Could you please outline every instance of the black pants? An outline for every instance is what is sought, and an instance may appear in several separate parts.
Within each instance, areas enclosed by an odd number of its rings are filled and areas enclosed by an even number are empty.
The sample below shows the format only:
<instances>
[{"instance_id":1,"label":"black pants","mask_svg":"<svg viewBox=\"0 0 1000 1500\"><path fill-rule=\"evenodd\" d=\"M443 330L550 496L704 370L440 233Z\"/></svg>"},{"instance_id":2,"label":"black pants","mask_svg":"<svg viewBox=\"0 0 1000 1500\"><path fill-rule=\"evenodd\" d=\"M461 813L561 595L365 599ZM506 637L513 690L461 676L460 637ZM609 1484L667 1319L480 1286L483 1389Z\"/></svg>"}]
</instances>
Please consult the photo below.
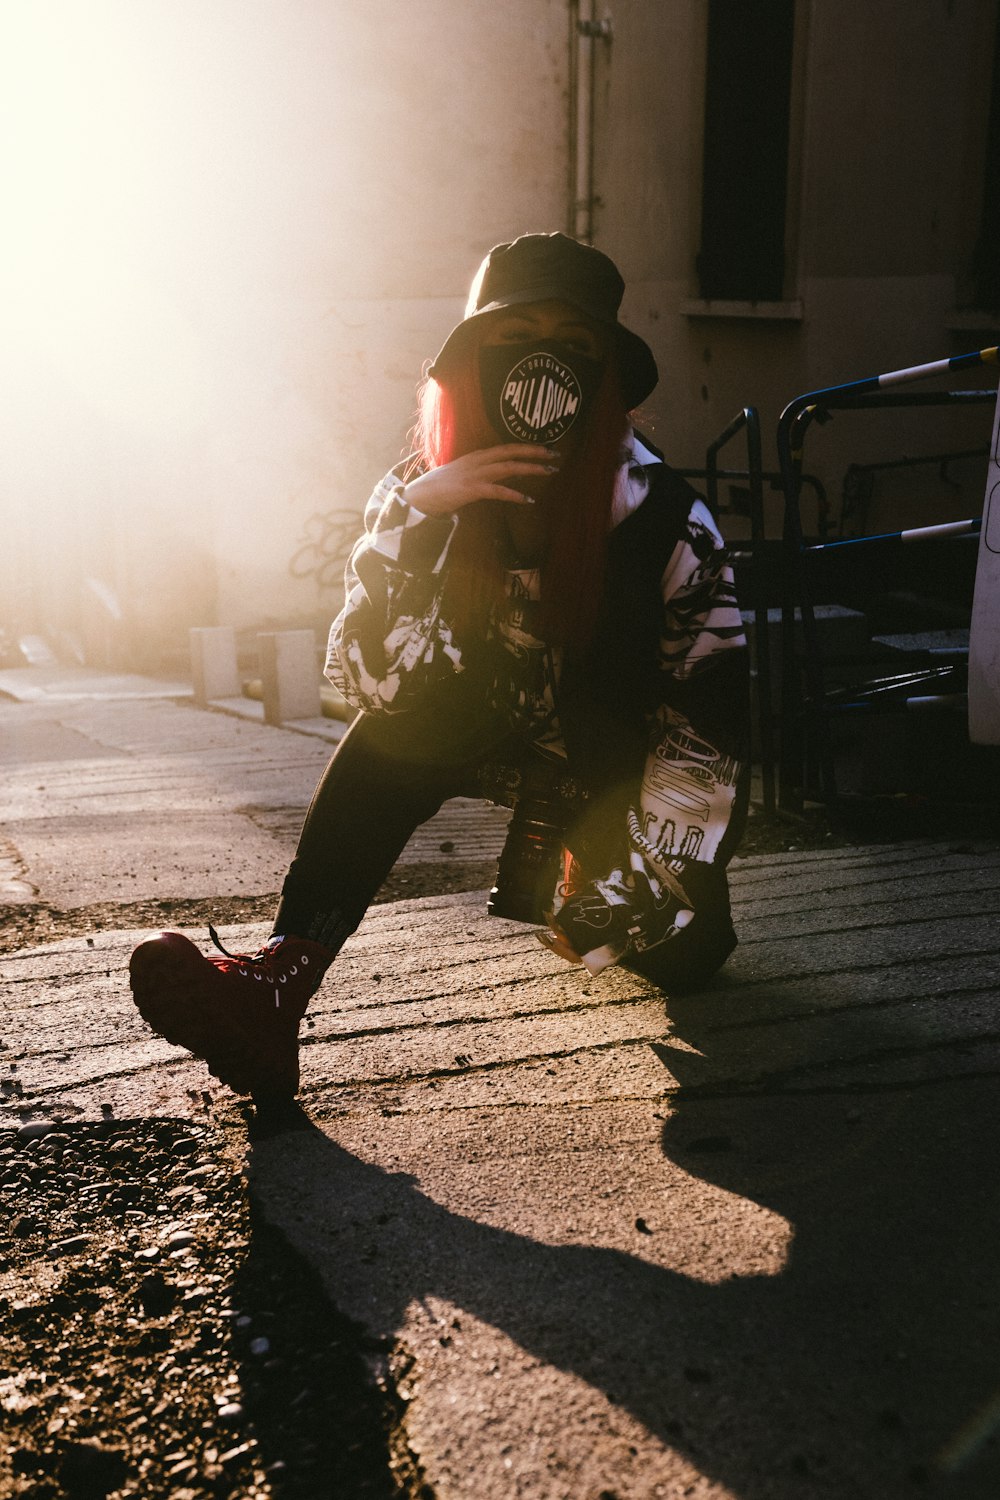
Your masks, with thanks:
<instances>
[{"instance_id":1,"label":"black pants","mask_svg":"<svg viewBox=\"0 0 1000 1500\"><path fill-rule=\"evenodd\" d=\"M432 817L450 797L476 794L478 768L488 760L509 760L531 753L530 747L514 739L496 714L483 709L474 685L459 678L427 706L399 715L360 715L345 734L320 781L305 819L296 854L286 875L273 931L305 937L336 950L358 924L417 827ZM625 964L675 994L702 986L735 947L725 871L713 869L707 893L690 925L673 940ZM634 793L634 777L594 798L584 819L566 832L566 845L588 865L602 845L620 839L625 817L625 785Z\"/></svg>"}]
</instances>

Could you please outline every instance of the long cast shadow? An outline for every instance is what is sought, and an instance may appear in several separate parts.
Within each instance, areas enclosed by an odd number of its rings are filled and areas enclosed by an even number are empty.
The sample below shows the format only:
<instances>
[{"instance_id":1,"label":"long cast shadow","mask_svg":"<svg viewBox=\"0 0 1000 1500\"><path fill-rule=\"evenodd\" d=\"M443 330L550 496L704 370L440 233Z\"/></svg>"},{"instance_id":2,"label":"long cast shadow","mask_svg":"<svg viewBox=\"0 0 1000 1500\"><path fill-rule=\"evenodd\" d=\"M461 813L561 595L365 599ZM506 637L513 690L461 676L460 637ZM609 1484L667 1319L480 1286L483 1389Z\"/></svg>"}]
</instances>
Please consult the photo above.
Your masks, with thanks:
<instances>
[{"instance_id":1,"label":"long cast shadow","mask_svg":"<svg viewBox=\"0 0 1000 1500\"><path fill-rule=\"evenodd\" d=\"M1000 1491L998 1335L1000 1331L1000 1213L996 1079L974 1076L897 1088L873 1075L860 1093L713 1094L699 1077L685 1084L682 1055L670 1062L681 1083L663 1131L663 1150L688 1172L779 1212L795 1229L790 1255L782 1273L700 1282L611 1248L546 1244L454 1214L422 1193L413 1178L375 1168L337 1145L301 1115L252 1145L253 1178L264 1195L293 1181L295 1214L283 1226L318 1262L332 1295L355 1310L367 1304L378 1328L401 1329L409 1303L435 1295L497 1327L537 1358L586 1380L708 1475L745 1500L796 1500L812 1496L891 1500L925 1494L992 1500ZM670 1003L673 1027L710 1057L712 1037L697 1003Z\"/></svg>"}]
</instances>

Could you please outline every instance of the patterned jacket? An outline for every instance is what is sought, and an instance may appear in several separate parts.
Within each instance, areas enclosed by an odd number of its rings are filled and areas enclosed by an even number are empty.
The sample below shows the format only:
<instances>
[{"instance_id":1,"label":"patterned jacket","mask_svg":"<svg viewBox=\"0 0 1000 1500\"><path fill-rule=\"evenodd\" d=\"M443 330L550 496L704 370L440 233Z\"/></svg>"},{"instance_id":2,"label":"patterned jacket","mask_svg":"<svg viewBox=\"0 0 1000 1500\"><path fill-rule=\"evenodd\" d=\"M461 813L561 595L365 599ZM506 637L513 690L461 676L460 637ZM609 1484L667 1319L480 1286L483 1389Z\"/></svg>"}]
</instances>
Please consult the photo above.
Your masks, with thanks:
<instances>
[{"instance_id":1,"label":"patterned jacket","mask_svg":"<svg viewBox=\"0 0 1000 1500\"><path fill-rule=\"evenodd\" d=\"M714 520L704 503L636 433L631 435L617 479L604 599L595 645L574 656L549 647L531 629L539 590L537 569L510 570L506 606L494 616L492 701L509 715L510 726L550 757L568 756L569 766L595 793L621 786L617 847L603 850L599 869L589 864L586 883L553 909L591 973L671 939L692 917L706 868L725 866L738 833L739 788L745 780L747 652L731 571ZM368 713L402 713L443 678L465 669L465 648L442 611L442 585L457 517L425 517L404 498L403 464L379 482L365 509L365 533L354 547L346 572L346 603L331 627L326 674L351 703Z\"/></svg>"}]
</instances>

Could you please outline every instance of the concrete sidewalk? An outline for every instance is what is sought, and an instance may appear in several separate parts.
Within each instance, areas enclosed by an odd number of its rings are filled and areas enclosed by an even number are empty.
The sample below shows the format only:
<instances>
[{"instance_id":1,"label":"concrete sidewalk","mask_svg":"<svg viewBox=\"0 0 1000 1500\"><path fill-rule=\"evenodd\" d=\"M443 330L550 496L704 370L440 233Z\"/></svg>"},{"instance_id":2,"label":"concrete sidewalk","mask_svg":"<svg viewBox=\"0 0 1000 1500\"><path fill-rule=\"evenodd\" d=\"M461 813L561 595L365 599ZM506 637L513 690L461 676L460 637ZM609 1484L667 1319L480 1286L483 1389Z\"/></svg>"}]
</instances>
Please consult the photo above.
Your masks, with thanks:
<instances>
[{"instance_id":1,"label":"concrete sidewalk","mask_svg":"<svg viewBox=\"0 0 1000 1500\"><path fill-rule=\"evenodd\" d=\"M0 671L0 903L34 899L66 909L113 902L124 909L144 901L272 894L278 891L315 785L346 725L327 719L303 721L287 729L265 725L260 704L240 699L205 712L192 706L189 687L147 678L111 676L71 667ZM509 811L457 798L410 842L403 863L478 863L487 870L502 846Z\"/></svg>"},{"instance_id":2,"label":"concrete sidewalk","mask_svg":"<svg viewBox=\"0 0 1000 1500\"><path fill-rule=\"evenodd\" d=\"M618 970L596 980L555 960L525 927L487 918L482 891L374 907L326 980L304 1031L301 1126L248 1145L253 1186L268 1215L319 1270L336 1304L389 1343L388 1361L407 1406L406 1435L435 1496L585 1500L696 1496L699 1500L951 1496L990 1500L1000 1491L998 1372L998 985L1000 852L994 842L918 843L736 861L732 879L740 947L709 993L679 1001ZM3 830L26 882L73 902L115 880L124 897L154 882L268 881L286 835L266 832L246 807L293 808L327 755L303 736L227 721L167 702L133 700L127 711L91 702L58 710L58 751L42 765L29 743L36 704L0 705L0 730L18 724L25 762L4 777ZM196 1113L218 1091L201 1065L147 1033L128 1000L124 968L138 932L122 929L10 954L3 960L5 1071L24 1091L2 1108L71 1119ZM199 817L226 820L231 845L222 869L191 833ZM69 871L56 824L74 817L93 854ZM136 858L135 819L159 816L159 848ZM254 942L263 928L225 928L223 941Z\"/></svg>"}]
</instances>

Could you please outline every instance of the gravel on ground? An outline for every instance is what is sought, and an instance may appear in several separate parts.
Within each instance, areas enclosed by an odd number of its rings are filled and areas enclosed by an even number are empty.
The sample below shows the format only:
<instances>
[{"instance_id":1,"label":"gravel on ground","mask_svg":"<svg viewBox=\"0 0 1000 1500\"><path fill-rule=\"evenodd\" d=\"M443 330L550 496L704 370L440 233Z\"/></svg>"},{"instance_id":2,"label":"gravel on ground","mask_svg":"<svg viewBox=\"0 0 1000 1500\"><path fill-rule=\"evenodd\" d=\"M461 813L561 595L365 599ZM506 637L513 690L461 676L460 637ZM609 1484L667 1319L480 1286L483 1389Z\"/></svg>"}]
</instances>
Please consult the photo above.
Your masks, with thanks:
<instances>
[{"instance_id":1,"label":"gravel on ground","mask_svg":"<svg viewBox=\"0 0 1000 1500\"><path fill-rule=\"evenodd\" d=\"M312 1269L253 1208L242 1169L249 1118L235 1101L227 1117L199 1123L174 1118L84 1123L33 1120L0 1132L0 1190L5 1201L0 1238L0 1397L5 1435L0 1447L0 1494L32 1500L216 1500L328 1500L332 1494L399 1500L428 1494L404 1440L402 1404L390 1380L377 1374L384 1351L334 1308Z\"/></svg>"}]
</instances>

